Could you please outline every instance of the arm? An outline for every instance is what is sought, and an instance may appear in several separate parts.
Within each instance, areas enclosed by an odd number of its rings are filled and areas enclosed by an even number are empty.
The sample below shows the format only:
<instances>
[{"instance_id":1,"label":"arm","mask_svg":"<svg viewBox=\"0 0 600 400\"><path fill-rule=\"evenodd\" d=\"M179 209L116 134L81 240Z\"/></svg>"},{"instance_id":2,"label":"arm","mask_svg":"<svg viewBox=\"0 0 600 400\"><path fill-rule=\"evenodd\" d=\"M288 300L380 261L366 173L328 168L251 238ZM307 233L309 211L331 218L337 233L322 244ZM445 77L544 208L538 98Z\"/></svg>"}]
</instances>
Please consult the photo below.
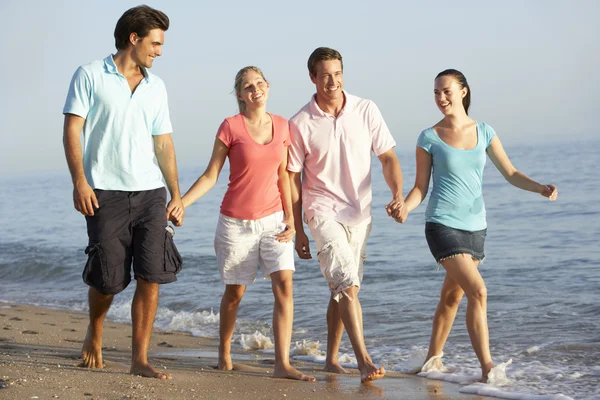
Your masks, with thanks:
<instances>
[{"instance_id":1,"label":"arm","mask_svg":"<svg viewBox=\"0 0 600 400\"><path fill-rule=\"evenodd\" d=\"M402 174L399 161L394 151L394 148L392 148L378 156L379 159L382 165L382 169L385 180L392 193L392 200L386 207L389 216L395 210L402 207L404 200L402 194L402 187L403 183Z\"/></svg>"},{"instance_id":2,"label":"arm","mask_svg":"<svg viewBox=\"0 0 600 400\"><path fill-rule=\"evenodd\" d=\"M162 173L171 196L171 198L166 211L168 220L176 221L176 225L181 225L184 217L184 208L181 199L181 195L179 187L175 151L172 139L171 134L162 134L153 136L155 154L158 162L159 167Z\"/></svg>"},{"instance_id":3,"label":"arm","mask_svg":"<svg viewBox=\"0 0 600 400\"><path fill-rule=\"evenodd\" d=\"M80 135L85 122L85 118L72 114L65 114L63 133L63 145L74 188L73 193L73 200L75 209L85 216L94 216L94 208L100 208L94 192L87 181L84 171L82 151L80 139Z\"/></svg>"},{"instance_id":4,"label":"arm","mask_svg":"<svg viewBox=\"0 0 600 400\"><path fill-rule=\"evenodd\" d=\"M310 250L308 237L304 231L302 213L302 193L301 172L290 172L292 206L296 233L296 239L295 246L298 256L302 259L310 259L312 258Z\"/></svg>"},{"instance_id":5,"label":"arm","mask_svg":"<svg viewBox=\"0 0 600 400\"><path fill-rule=\"evenodd\" d=\"M279 241L284 242L290 242L295 236L295 221L292 203L291 186L289 175L287 171L288 153L288 148L286 148L284 159L278 169L278 186L281 197L285 217L283 222L286 226L286 230L276 236Z\"/></svg>"},{"instance_id":6,"label":"arm","mask_svg":"<svg viewBox=\"0 0 600 400\"><path fill-rule=\"evenodd\" d=\"M418 147L416 149L416 174L414 187L409 193L405 201L403 209L401 209L392 215L398 222L405 222L408 216L408 213L415 209L423 200L427 194L430 180L432 160L430 154L422 148Z\"/></svg>"},{"instance_id":7,"label":"arm","mask_svg":"<svg viewBox=\"0 0 600 400\"><path fill-rule=\"evenodd\" d=\"M486 151L495 166L509 183L518 188L529 191L538 193L545 197L546 197L553 201L556 200L558 192L556 188L552 185L544 185L537 182L528 177L514 167L503 148L499 138L495 135Z\"/></svg>"},{"instance_id":8,"label":"arm","mask_svg":"<svg viewBox=\"0 0 600 400\"><path fill-rule=\"evenodd\" d=\"M207 193L216 183L230 149L218 138L215 138L212 155L208 165L205 171L196 181L185 194L182 199L184 207L188 207Z\"/></svg>"}]
</instances>

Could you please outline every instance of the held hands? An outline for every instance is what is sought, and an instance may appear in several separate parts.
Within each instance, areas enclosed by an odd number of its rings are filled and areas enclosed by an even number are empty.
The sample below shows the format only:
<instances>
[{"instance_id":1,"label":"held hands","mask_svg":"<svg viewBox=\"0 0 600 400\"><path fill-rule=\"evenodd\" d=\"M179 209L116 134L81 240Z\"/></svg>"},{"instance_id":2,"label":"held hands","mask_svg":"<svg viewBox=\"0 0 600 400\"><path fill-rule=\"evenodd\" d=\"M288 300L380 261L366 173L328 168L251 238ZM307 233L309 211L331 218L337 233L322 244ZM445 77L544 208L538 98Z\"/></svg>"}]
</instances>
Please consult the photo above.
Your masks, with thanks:
<instances>
[{"instance_id":1,"label":"held hands","mask_svg":"<svg viewBox=\"0 0 600 400\"><path fill-rule=\"evenodd\" d=\"M309 241L307 235L302 231L296 234L295 248L299 258L304 259L313 259L310 252Z\"/></svg>"},{"instance_id":2,"label":"held hands","mask_svg":"<svg viewBox=\"0 0 600 400\"><path fill-rule=\"evenodd\" d=\"M167 220L172 222L176 226L182 226L184 218L185 213L183 203L180 197L174 198L168 203L166 211Z\"/></svg>"},{"instance_id":3,"label":"held hands","mask_svg":"<svg viewBox=\"0 0 600 400\"><path fill-rule=\"evenodd\" d=\"M74 184L73 196L74 208L78 211L85 216L94 216L94 210L99 208L98 201L94 192L90 185L85 181L80 181Z\"/></svg>"},{"instance_id":4,"label":"held hands","mask_svg":"<svg viewBox=\"0 0 600 400\"><path fill-rule=\"evenodd\" d=\"M395 198L385 207L388 216L393 217L396 222L403 223L405 222L408 216L408 210L405 203L403 197Z\"/></svg>"},{"instance_id":5,"label":"held hands","mask_svg":"<svg viewBox=\"0 0 600 400\"><path fill-rule=\"evenodd\" d=\"M542 185L542 189L540 193L542 196L547 197L550 201L554 201L557 199L558 191L556 187L552 185Z\"/></svg>"},{"instance_id":6,"label":"held hands","mask_svg":"<svg viewBox=\"0 0 600 400\"><path fill-rule=\"evenodd\" d=\"M293 219L285 219L281 222L285 225L285 230L275 236L277 241L285 243L292 241L296 233Z\"/></svg>"}]
</instances>

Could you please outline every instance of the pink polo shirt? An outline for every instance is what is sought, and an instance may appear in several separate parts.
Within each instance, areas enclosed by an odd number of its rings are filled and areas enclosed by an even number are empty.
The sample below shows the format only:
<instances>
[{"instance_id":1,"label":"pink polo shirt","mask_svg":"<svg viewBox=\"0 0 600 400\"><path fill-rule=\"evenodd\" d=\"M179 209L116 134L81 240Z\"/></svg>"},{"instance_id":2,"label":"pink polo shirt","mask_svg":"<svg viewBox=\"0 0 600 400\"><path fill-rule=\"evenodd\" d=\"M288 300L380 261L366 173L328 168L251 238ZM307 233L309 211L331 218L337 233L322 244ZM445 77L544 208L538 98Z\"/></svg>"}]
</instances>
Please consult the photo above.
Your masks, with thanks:
<instances>
[{"instance_id":1,"label":"pink polo shirt","mask_svg":"<svg viewBox=\"0 0 600 400\"><path fill-rule=\"evenodd\" d=\"M393 148L396 144L379 110L374 102L351 95L344 91L346 102L344 107L337 118L322 111L317 104L315 95L289 122L291 139L288 163L288 170L292 172L302 172L302 199L306 222L311 220L314 216L330 217L346 225L353 226L371 218L372 193L371 188L371 152L378 156Z\"/></svg>"},{"instance_id":2,"label":"pink polo shirt","mask_svg":"<svg viewBox=\"0 0 600 400\"><path fill-rule=\"evenodd\" d=\"M239 114L225 119L219 128L217 136L229 149L230 172L228 189L224 197L221 207L221 213L230 217L247 220L256 220L283 210L278 184L278 168L283 161L289 145L289 128L287 120L279 116L270 114L273 126L273 138L270 143L263 145L256 142L251 136L247 129L243 115Z\"/></svg>"}]
</instances>

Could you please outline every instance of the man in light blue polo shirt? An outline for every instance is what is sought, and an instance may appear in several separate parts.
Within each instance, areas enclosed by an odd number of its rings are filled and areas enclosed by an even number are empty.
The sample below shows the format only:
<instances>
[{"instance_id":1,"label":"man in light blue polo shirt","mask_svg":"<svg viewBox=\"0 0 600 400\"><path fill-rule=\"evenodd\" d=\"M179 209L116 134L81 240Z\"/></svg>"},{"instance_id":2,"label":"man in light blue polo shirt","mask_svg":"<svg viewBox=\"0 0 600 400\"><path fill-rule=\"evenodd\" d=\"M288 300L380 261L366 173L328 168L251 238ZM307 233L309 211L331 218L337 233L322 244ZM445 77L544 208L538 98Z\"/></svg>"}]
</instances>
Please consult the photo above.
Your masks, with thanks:
<instances>
[{"instance_id":1,"label":"man in light blue polo shirt","mask_svg":"<svg viewBox=\"0 0 600 400\"><path fill-rule=\"evenodd\" d=\"M164 13L147 6L139 6L126 11L117 23L114 34L117 53L78 68L73 77L63 111L65 116L63 144L74 187L74 207L86 217L89 242L86 251L88 259L83 272L84 282L90 286L88 296L90 322L82 351L82 367L103 368L102 341L103 322L115 294L125 289L131 280L131 264L137 284L132 304L132 374L169 380L170 375L159 372L149 364L147 354L158 302L159 284L173 282L182 265L181 258L166 227L167 220L182 221L184 209L181 201L166 91L163 81L149 72L155 58L161 55L165 32L169 26L169 19ZM163 177L172 197L165 211L166 198ZM79 138L83 131L83 150Z\"/></svg>"}]
</instances>

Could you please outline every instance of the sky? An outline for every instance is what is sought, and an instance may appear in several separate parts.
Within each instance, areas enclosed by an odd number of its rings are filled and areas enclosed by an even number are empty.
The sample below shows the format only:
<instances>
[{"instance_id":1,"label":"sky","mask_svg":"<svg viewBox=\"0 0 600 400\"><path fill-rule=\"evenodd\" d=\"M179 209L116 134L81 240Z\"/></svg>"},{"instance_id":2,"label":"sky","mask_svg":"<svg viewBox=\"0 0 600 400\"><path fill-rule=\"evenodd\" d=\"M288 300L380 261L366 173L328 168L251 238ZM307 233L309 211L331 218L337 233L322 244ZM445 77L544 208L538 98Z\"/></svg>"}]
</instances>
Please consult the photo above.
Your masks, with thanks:
<instances>
[{"instance_id":1,"label":"sky","mask_svg":"<svg viewBox=\"0 0 600 400\"><path fill-rule=\"evenodd\" d=\"M442 118L433 101L433 81L437 73L450 67L462 71L470 82L472 97L470 116L492 125L505 145L593 136L600 133L597 126L600 60L600 0L419 1L284 1L211 1L149 0L145 3L166 12L172 23L166 34L162 57L155 60L152 71L166 81L179 168L205 166L208 162L217 128L223 119L238 112L232 89L236 71L249 64L260 67L271 84L268 111L289 118L309 100L314 91L305 63L315 47L325 46L337 49L343 55L345 89L350 93L376 102L398 144L397 152L414 148L418 134ZM78 66L115 53L113 33L117 20L126 9L142 3L126 0L62 0L0 0L0 14L3 18L4 37L0 44L0 135L0 176L15 176L40 172L67 172L62 145L63 107L71 77Z\"/></svg>"}]
</instances>

